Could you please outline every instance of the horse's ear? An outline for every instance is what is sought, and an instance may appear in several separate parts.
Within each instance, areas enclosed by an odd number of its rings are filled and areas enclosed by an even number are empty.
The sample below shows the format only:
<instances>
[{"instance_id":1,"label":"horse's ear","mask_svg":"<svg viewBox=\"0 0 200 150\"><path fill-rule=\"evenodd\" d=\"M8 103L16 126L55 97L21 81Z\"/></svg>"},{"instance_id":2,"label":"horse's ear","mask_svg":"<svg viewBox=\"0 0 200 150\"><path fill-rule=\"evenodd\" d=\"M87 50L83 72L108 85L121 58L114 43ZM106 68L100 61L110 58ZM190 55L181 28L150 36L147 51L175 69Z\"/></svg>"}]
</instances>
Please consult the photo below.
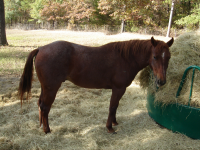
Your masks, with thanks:
<instances>
[{"instance_id":1,"label":"horse's ear","mask_svg":"<svg viewBox=\"0 0 200 150\"><path fill-rule=\"evenodd\" d=\"M152 35L151 40L151 42L154 47L156 47L157 43L157 42L153 37Z\"/></svg>"},{"instance_id":2,"label":"horse's ear","mask_svg":"<svg viewBox=\"0 0 200 150\"><path fill-rule=\"evenodd\" d=\"M167 42L167 45L170 47L173 43L174 41L173 36L171 40Z\"/></svg>"}]
</instances>

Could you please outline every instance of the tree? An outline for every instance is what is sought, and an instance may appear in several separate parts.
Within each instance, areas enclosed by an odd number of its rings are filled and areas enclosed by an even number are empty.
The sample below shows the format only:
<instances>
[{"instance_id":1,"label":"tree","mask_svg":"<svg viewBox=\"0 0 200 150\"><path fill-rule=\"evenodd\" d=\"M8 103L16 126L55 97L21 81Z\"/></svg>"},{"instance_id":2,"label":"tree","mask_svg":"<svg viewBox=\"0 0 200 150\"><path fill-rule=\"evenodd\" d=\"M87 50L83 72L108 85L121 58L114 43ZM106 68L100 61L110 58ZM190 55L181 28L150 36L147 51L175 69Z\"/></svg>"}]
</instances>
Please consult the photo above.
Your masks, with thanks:
<instances>
[{"instance_id":1,"label":"tree","mask_svg":"<svg viewBox=\"0 0 200 150\"><path fill-rule=\"evenodd\" d=\"M200 8L197 4L196 8L194 8L191 12L193 13L189 15L180 19L175 21L176 24L181 25L185 25L190 28L196 28L194 27L198 28L200 24Z\"/></svg>"},{"instance_id":2,"label":"tree","mask_svg":"<svg viewBox=\"0 0 200 150\"><path fill-rule=\"evenodd\" d=\"M8 45L6 37L5 26L5 14L4 5L4 1L2 0L0 0L0 45Z\"/></svg>"},{"instance_id":3,"label":"tree","mask_svg":"<svg viewBox=\"0 0 200 150\"><path fill-rule=\"evenodd\" d=\"M43 5L44 1L42 0L35 0L35 2L31 4L31 8L32 8L30 12L30 14L33 19L29 19L29 21L37 20L36 21L38 22L36 23L41 23L42 22L41 15L40 13L43 8L44 8L44 3Z\"/></svg>"},{"instance_id":4,"label":"tree","mask_svg":"<svg viewBox=\"0 0 200 150\"><path fill-rule=\"evenodd\" d=\"M111 25L113 24L113 20L112 19L109 15L105 15L100 13L100 11L102 10L98 9L98 6L99 0L89 0L89 2L92 6L92 7L94 10L89 19L91 24L102 25L106 25L104 24Z\"/></svg>"},{"instance_id":5,"label":"tree","mask_svg":"<svg viewBox=\"0 0 200 150\"><path fill-rule=\"evenodd\" d=\"M131 23L135 25L136 26L146 26L144 25L151 26L166 26L167 22L164 20L168 19L166 17L168 13L167 9L168 7L168 5L166 5L170 2L157 0L152 1L144 0L122 0L118 1L114 0L100 0L99 3L99 7L97 7L101 10L100 13L103 14L107 14L113 18L113 19L120 20L124 19L126 22L130 24Z\"/></svg>"},{"instance_id":6,"label":"tree","mask_svg":"<svg viewBox=\"0 0 200 150\"><path fill-rule=\"evenodd\" d=\"M50 22L54 25L55 22L60 22L65 21L70 23L71 24L75 24L79 22L83 23L86 20L90 18L95 10L93 9L91 4L83 0L69 0L71 1L63 2L53 2L49 1L44 7L41 11L41 15L44 21L45 20Z\"/></svg>"},{"instance_id":7,"label":"tree","mask_svg":"<svg viewBox=\"0 0 200 150\"><path fill-rule=\"evenodd\" d=\"M69 13L70 7L69 3L65 2L61 4L60 2L52 2L50 1L44 5L43 9L42 9L40 14L41 14L42 19L52 23L52 24L54 28L54 23L56 22L63 21L67 21L69 18Z\"/></svg>"},{"instance_id":8,"label":"tree","mask_svg":"<svg viewBox=\"0 0 200 150\"><path fill-rule=\"evenodd\" d=\"M15 2L15 0L6 0L5 3L5 19L6 23L11 25L11 27L14 22L18 22L20 20L18 19L22 14L20 12L19 7L20 9L20 1Z\"/></svg>"},{"instance_id":9,"label":"tree","mask_svg":"<svg viewBox=\"0 0 200 150\"><path fill-rule=\"evenodd\" d=\"M31 17L30 16L30 12L32 8L31 9L32 1L36 1L34 0L5 0L5 17L6 23L8 23L12 25L13 21L15 23L27 23Z\"/></svg>"}]
</instances>

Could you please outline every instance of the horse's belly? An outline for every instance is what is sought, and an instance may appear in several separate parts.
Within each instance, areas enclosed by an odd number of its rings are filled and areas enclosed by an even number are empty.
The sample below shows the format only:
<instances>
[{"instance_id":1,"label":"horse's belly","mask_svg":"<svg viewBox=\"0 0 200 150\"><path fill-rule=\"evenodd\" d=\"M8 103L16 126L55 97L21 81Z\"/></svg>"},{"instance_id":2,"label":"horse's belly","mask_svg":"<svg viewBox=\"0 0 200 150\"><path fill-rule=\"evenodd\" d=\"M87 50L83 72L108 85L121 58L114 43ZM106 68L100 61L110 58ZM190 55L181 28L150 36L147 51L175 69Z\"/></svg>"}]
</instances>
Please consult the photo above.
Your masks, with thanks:
<instances>
[{"instance_id":1,"label":"horse's belly","mask_svg":"<svg viewBox=\"0 0 200 150\"><path fill-rule=\"evenodd\" d=\"M111 85L108 79L106 79L100 78L96 76L91 74L90 76L86 76L82 75L84 76L68 77L67 80L68 80L75 84L76 85L81 86L79 87L90 88L94 88L98 89L102 88L109 89L111 88Z\"/></svg>"}]
</instances>

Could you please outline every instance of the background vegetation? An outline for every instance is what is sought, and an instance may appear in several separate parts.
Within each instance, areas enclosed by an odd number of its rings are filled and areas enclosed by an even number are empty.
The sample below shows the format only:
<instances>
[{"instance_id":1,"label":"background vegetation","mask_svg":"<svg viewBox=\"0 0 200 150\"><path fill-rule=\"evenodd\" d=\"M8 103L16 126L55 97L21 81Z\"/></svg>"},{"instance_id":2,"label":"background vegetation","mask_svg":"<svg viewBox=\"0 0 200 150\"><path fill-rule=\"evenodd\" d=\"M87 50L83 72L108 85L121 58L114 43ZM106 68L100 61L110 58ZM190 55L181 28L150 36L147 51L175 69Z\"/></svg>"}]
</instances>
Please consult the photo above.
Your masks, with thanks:
<instances>
[{"instance_id":1,"label":"background vegetation","mask_svg":"<svg viewBox=\"0 0 200 150\"><path fill-rule=\"evenodd\" d=\"M125 21L126 31L137 31L141 27L163 28L167 28L171 7L172 0L162 0L164 1L156 0L55 0L57 1L49 0L5 0L6 22L8 24L11 26L17 23L28 24L38 24L39 28L41 28L45 25L48 25L52 27L64 27L73 28L74 26L93 25L98 25L96 26L105 25L113 27L121 24L122 19ZM200 19L199 15L200 13L200 9L199 0L175 0L175 6L173 15L172 28L182 29L185 27L191 29L195 29L199 27L199 23Z\"/></svg>"}]
</instances>

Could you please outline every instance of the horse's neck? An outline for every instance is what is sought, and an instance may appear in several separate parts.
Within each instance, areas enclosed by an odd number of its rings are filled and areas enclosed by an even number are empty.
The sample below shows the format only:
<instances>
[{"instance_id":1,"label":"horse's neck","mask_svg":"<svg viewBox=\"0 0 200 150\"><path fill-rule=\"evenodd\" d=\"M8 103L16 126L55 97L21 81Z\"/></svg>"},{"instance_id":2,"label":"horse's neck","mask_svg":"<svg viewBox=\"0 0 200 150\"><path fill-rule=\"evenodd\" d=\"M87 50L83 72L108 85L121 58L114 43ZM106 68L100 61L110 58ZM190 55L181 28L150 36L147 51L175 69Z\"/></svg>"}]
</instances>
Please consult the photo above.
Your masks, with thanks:
<instances>
[{"instance_id":1,"label":"horse's neck","mask_svg":"<svg viewBox=\"0 0 200 150\"><path fill-rule=\"evenodd\" d=\"M151 54L151 49L152 47L151 46L144 51L141 50L141 51L135 54L134 58L134 62L132 63L136 63L136 64L139 70L141 70L149 65Z\"/></svg>"}]
</instances>

